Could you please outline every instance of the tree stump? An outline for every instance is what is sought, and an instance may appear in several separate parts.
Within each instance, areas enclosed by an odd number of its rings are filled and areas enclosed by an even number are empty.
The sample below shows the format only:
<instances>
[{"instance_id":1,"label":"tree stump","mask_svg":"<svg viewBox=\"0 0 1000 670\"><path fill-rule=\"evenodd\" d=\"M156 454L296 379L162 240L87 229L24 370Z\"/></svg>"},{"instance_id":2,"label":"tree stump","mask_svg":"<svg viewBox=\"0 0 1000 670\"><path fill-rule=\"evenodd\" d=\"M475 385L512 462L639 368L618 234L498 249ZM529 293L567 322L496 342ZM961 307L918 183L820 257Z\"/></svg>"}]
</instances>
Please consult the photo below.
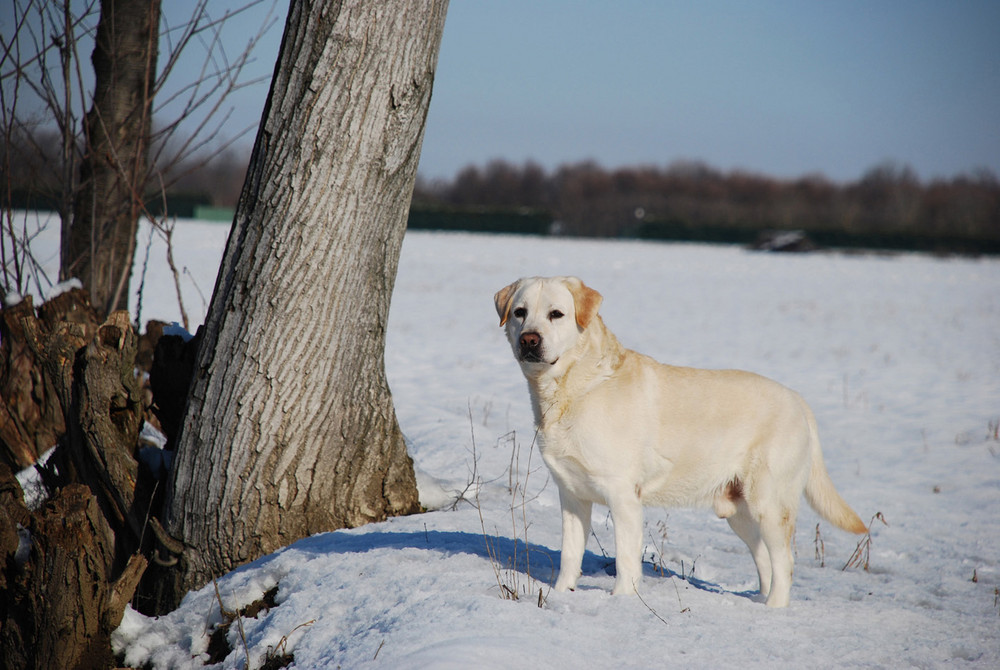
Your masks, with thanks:
<instances>
[{"instance_id":1,"label":"tree stump","mask_svg":"<svg viewBox=\"0 0 1000 670\"><path fill-rule=\"evenodd\" d=\"M36 315L31 296L27 296L19 304L4 308L0 317L0 461L6 462L14 471L33 465L44 452L54 447L66 430L64 411L59 393L60 387L46 369L46 342L64 341L57 348L65 358L70 374L74 352L91 340L97 331L100 320L84 291L77 289L63 293L42 305Z\"/></svg>"},{"instance_id":2,"label":"tree stump","mask_svg":"<svg viewBox=\"0 0 1000 670\"><path fill-rule=\"evenodd\" d=\"M31 550L17 552L18 530L15 525L30 515L20 502L20 488L6 467L0 466L7 478L1 485L4 512L0 514L0 545L7 556L0 581L5 592L0 605L0 653L10 668L102 668L114 666L109 636L120 623L127 603L145 566L145 558L135 555L123 573L113 580L114 536L88 487L76 484L66 487L37 514L31 515L27 530L30 535Z\"/></svg>"},{"instance_id":3,"label":"tree stump","mask_svg":"<svg viewBox=\"0 0 1000 670\"><path fill-rule=\"evenodd\" d=\"M42 373L40 363L25 339L23 319L35 319L32 297L28 296L18 304L4 309L0 321L0 450L0 459L18 470L34 464L42 453L56 444L58 438L65 430L62 410L54 387L48 377Z\"/></svg>"},{"instance_id":4,"label":"tree stump","mask_svg":"<svg viewBox=\"0 0 1000 670\"><path fill-rule=\"evenodd\" d=\"M33 455L26 447L44 440L59 441L51 460L56 494L34 513L25 508L21 489L8 466L0 461L0 658L11 668L111 668L110 633L117 627L148 562L141 554L142 521L147 514L151 487L137 489L139 469L135 456L145 406L134 367L138 338L125 312L115 312L101 325L81 290L41 307L36 318L30 300L3 311L2 387L5 423L3 459L18 468L21 464L9 455L23 452L25 460ZM29 380L29 393L7 393ZM8 435L31 438L20 442L8 441Z\"/></svg>"}]
</instances>

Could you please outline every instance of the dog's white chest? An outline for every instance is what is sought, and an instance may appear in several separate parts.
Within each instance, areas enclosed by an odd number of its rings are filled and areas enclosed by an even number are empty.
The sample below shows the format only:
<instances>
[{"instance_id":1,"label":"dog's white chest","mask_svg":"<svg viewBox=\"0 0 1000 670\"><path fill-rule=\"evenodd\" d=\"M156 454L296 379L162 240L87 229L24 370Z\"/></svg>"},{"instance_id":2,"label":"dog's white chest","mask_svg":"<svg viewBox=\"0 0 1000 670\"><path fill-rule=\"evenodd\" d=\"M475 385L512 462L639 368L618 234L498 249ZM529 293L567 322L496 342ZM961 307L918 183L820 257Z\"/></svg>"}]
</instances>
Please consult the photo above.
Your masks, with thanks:
<instances>
[{"instance_id":1,"label":"dog's white chest","mask_svg":"<svg viewBox=\"0 0 1000 670\"><path fill-rule=\"evenodd\" d=\"M567 490L580 499L602 504L606 504L609 473L600 454L595 452L592 445L561 425L555 425L541 433L541 453L546 464L559 486Z\"/></svg>"}]
</instances>

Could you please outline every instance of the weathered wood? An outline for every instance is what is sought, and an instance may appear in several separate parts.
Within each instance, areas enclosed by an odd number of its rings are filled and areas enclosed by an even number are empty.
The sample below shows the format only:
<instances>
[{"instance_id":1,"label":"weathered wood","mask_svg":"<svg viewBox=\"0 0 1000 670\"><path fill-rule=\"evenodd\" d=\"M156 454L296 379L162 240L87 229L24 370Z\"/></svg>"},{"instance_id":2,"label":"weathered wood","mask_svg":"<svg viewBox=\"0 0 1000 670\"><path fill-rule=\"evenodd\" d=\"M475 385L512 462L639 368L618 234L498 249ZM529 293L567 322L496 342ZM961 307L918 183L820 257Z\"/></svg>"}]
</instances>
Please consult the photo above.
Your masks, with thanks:
<instances>
[{"instance_id":1,"label":"weathered wood","mask_svg":"<svg viewBox=\"0 0 1000 670\"><path fill-rule=\"evenodd\" d=\"M98 326L101 322L101 317L90 301L88 293L81 289L70 289L44 302L38 309L38 318L42 322L44 330L49 332L55 329L58 324L65 323L77 324L82 326L88 340L95 334Z\"/></svg>"},{"instance_id":2,"label":"weathered wood","mask_svg":"<svg viewBox=\"0 0 1000 670\"><path fill-rule=\"evenodd\" d=\"M0 462L0 658L4 658L4 667L31 668L27 656L33 643L34 628L30 626L31 617L27 617L23 604L27 591L27 571L23 568L24 552L18 552L22 535L31 525L31 515L24 503L20 485L8 466ZM22 621L30 627L22 631Z\"/></svg>"},{"instance_id":3,"label":"weathered wood","mask_svg":"<svg viewBox=\"0 0 1000 670\"><path fill-rule=\"evenodd\" d=\"M184 588L196 587L232 568L311 533L364 523L419 509L413 469L396 419L384 369L384 343L390 300L421 143L447 3L443 0L370 2L292 2L274 79L213 297L176 458L168 530L186 544Z\"/></svg>"},{"instance_id":4,"label":"weathered wood","mask_svg":"<svg viewBox=\"0 0 1000 670\"><path fill-rule=\"evenodd\" d=\"M96 332L99 320L86 292L78 289L65 292L41 305L36 313L31 296L27 296L18 304L4 308L0 314L0 459L16 470L31 466L46 451L55 446L66 427L58 388L46 367L45 344L57 329L66 328L59 333L73 333L72 341L65 344L71 349L83 346Z\"/></svg>"},{"instance_id":5,"label":"weathered wood","mask_svg":"<svg viewBox=\"0 0 1000 670\"><path fill-rule=\"evenodd\" d=\"M58 464L61 490L39 510L31 514L24 505L20 488L7 467L0 463L0 655L7 667L42 668L101 668L112 664L109 639L146 568L146 559L138 554L146 501L135 501L138 470L134 456L143 409L134 363L137 338L125 312L114 313L100 327L83 291L76 291L40 308L36 318L29 301L16 315L5 309L4 322L16 322L17 330L5 329L4 346L21 351L20 360L31 360L32 378L41 380L64 430L52 461ZM25 531L31 536L31 551L17 550Z\"/></svg>"},{"instance_id":6,"label":"weathered wood","mask_svg":"<svg viewBox=\"0 0 1000 670\"><path fill-rule=\"evenodd\" d=\"M9 553L3 567L4 595L0 609L0 650L8 668L104 668L113 666L109 636L120 623L127 602L145 565L145 558L134 556L123 574L113 583L114 536L89 489L81 485L71 485L65 488L35 516L28 527L32 544L28 560L20 564ZM3 527L5 519L0 516L0 537L9 536L11 529Z\"/></svg>"},{"instance_id":7,"label":"weathered wood","mask_svg":"<svg viewBox=\"0 0 1000 670\"><path fill-rule=\"evenodd\" d=\"M30 513L24 503L22 489L9 467L0 462L0 565L9 564L11 560L16 560L16 553L20 543L20 536L19 529L30 527ZM8 571L0 571L0 592L7 588ZM4 599L0 597L0 607Z\"/></svg>"},{"instance_id":8,"label":"weathered wood","mask_svg":"<svg viewBox=\"0 0 1000 670\"><path fill-rule=\"evenodd\" d=\"M42 346L38 338L45 338L56 323L64 321L85 325L89 320L96 327L96 317L83 291L70 291L42 306L36 318L32 297L28 296L18 304L4 308L0 317L0 459L15 469L22 469L35 463L42 453L55 446L59 438L65 431L65 423L57 391L37 353Z\"/></svg>"},{"instance_id":9,"label":"weathered wood","mask_svg":"<svg viewBox=\"0 0 1000 670\"><path fill-rule=\"evenodd\" d=\"M34 318L34 310L30 295L19 304L3 309L0 320L0 445L2 449L0 460L17 469L27 467L34 463L49 441L54 446L56 437L63 432L62 415L57 402L53 402L51 387L39 373L35 357L26 344L21 320L27 315Z\"/></svg>"},{"instance_id":10,"label":"weathered wood","mask_svg":"<svg viewBox=\"0 0 1000 670\"><path fill-rule=\"evenodd\" d=\"M87 345L82 362L82 379L78 380L75 395L78 405L78 415L87 452L80 462L93 469L96 476L86 478L88 482L101 483L104 498L113 503L117 514L123 519L128 518L132 509L138 467L134 457L143 413L140 390L134 367L137 339L127 312L119 311L111 314L98 331L98 335ZM140 529L136 519L132 531L138 536Z\"/></svg>"},{"instance_id":11,"label":"weathered wood","mask_svg":"<svg viewBox=\"0 0 1000 670\"><path fill-rule=\"evenodd\" d=\"M25 341L51 383L62 410L66 433L55 457L66 481L83 482L90 486L115 527L128 530L133 537L132 544L125 549L128 554L134 549L141 533L140 517L133 509L137 472L135 453L143 413L142 396L134 370L137 339L126 312L115 312L90 336L94 329L88 322L66 321L46 321L32 318L21 318Z\"/></svg>"}]
</instances>

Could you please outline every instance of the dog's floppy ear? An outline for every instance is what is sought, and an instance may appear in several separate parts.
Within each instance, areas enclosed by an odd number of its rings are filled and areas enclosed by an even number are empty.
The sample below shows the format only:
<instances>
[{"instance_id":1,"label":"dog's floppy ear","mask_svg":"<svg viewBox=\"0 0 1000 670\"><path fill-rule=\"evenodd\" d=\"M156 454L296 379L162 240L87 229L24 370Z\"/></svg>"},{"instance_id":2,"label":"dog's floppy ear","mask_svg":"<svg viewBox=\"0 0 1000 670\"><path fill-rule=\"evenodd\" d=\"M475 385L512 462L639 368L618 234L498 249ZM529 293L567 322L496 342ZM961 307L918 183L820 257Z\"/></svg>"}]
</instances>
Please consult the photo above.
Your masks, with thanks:
<instances>
[{"instance_id":1,"label":"dog's floppy ear","mask_svg":"<svg viewBox=\"0 0 1000 670\"><path fill-rule=\"evenodd\" d=\"M585 329L597 314L600 306L603 300L603 296L597 291L587 286L577 278L573 277L568 279L567 284L573 296L577 324L581 329Z\"/></svg>"},{"instance_id":2,"label":"dog's floppy ear","mask_svg":"<svg viewBox=\"0 0 1000 670\"><path fill-rule=\"evenodd\" d=\"M500 320L500 327L504 326L508 320L513 297L516 290L521 280L518 280L497 292L494 297L496 309Z\"/></svg>"}]
</instances>

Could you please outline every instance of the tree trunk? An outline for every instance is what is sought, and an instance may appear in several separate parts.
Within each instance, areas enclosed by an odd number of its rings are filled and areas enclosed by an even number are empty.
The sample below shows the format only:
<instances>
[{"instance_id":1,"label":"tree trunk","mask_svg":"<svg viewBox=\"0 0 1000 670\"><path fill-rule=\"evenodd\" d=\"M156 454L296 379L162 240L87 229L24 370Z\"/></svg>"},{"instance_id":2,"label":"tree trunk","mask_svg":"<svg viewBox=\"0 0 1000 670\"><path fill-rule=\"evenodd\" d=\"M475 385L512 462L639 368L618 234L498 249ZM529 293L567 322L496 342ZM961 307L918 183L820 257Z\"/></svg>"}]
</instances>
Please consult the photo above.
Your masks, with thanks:
<instances>
[{"instance_id":1,"label":"tree trunk","mask_svg":"<svg viewBox=\"0 0 1000 670\"><path fill-rule=\"evenodd\" d=\"M182 592L308 534L367 523L419 510L412 466L394 412L384 370L384 346L389 304L416 171L447 4L446 0L332 3L304 0L291 5L271 91L215 289L192 384L170 489L168 531L184 543Z\"/></svg>"},{"instance_id":2,"label":"tree trunk","mask_svg":"<svg viewBox=\"0 0 1000 670\"><path fill-rule=\"evenodd\" d=\"M105 314L117 309L127 308L128 287L135 247L137 224L143 205L141 189L146 180L148 149L151 125L152 89L156 74L160 0L103 0L92 59L96 77L93 105L85 120L86 151L80 166L80 191L75 201L72 223L64 230L60 262L60 279L78 277L90 294L92 303Z\"/></svg>"}]
</instances>

